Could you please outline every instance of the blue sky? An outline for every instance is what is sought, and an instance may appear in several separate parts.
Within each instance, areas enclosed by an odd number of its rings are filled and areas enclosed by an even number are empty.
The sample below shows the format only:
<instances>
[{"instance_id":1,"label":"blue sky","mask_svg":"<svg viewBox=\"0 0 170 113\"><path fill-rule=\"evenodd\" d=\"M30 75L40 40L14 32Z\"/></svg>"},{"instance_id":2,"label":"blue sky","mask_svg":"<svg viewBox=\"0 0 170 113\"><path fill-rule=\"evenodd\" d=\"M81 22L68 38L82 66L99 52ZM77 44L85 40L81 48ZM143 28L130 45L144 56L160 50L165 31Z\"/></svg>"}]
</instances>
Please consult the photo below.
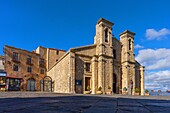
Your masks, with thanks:
<instances>
[{"instance_id":1,"label":"blue sky","mask_svg":"<svg viewBox=\"0 0 170 113\"><path fill-rule=\"evenodd\" d=\"M8 45L13 46L31 51L35 49L40 45L46 47L57 48L67 50L73 47L88 45L93 43L93 38L95 34L95 26L98 19L102 17L107 19L115 23L113 27L113 33L119 40L119 34L127 29L132 31L136 33L135 40L135 49L136 59L144 65L146 66L145 78L146 84L146 89L153 89L157 90L160 89L164 90L168 89L170 90L170 47L170 21L170 1L168 0L109 0L105 1L101 0L37 0L0 0L0 54L3 54L3 49L4 45Z\"/></svg>"}]
</instances>

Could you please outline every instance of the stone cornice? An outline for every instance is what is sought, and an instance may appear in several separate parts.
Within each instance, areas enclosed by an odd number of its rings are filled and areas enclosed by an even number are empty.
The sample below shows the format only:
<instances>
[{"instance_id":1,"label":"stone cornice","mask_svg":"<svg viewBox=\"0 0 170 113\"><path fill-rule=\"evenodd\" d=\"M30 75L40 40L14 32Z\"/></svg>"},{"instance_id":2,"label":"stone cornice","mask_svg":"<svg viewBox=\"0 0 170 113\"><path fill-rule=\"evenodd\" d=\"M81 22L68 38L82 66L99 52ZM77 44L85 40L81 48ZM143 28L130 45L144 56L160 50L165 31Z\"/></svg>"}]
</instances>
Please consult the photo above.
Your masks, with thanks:
<instances>
[{"instance_id":1,"label":"stone cornice","mask_svg":"<svg viewBox=\"0 0 170 113\"><path fill-rule=\"evenodd\" d=\"M122 62L122 64L127 62L131 64L136 64L136 62L127 61L123 61L125 62Z\"/></svg>"},{"instance_id":2,"label":"stone cornice","mask_svg":"<svg viewBox=\"0 0 170 113\"><path fill-rule=\"evenodd\" d=\"M101 56L113 59L113 56L111 56L104 54L100 54L99 57Z\"/></svg>"},{"instance_id":3,"label":"stone cornice","mask_svg":"<svg viewBox=\"0 0 170 113\"><path fill-rule=\"evenodd\" d=\"M72 52L76 52L78 50L83 50L89 48L95 48L97 46L94 44L91 45L83 46L75 48L71 48L70 51Z\"/></svg>"},{"instance_id":4,"label":"stone cornice","mask_svg":"<svg viewBox=\"0 0 170 113\"><path fill-rule=\"evenodd\" d=\"M75 53L76 56L86 57L90 58L94 57L92 56L81 54Z\"/></svg>"},{"instance_id":5,"label":"stone cornice","mask_svg":"<svg viewBox=\"0 0 170 113\"><path fill-rule=\"evenodd\" d=\"M5 45L5 48L14 49L20 51L26 52L31 54L34 55L32 54L37 55L41 55L39 54L34 52L30 52L30 51L18 48L13 47L11 46Z\"/></svg>"},{"instance_id":6,"label":"stone cornice","mask_svg":"<svg viewBox=\"0 0 170 113\"><path fill-rule=\"evenodd\" d=\"M134 36L135 34L135 33L128 30L126 30L120 34L118 35L120 36L124 34L128 34Z\"/></svg>"},{"instance_id":7,"label":"stone cornice","mask_svg":"<svg viewBox=\"0 0 170 113\"><path fill-rule=\"evenodd\" d=\"M97 23L97 24L102 23L100 22L106 23L111 26L113 26L115 24L103 18L100 18Z\"/></svg>"}]
</instances>

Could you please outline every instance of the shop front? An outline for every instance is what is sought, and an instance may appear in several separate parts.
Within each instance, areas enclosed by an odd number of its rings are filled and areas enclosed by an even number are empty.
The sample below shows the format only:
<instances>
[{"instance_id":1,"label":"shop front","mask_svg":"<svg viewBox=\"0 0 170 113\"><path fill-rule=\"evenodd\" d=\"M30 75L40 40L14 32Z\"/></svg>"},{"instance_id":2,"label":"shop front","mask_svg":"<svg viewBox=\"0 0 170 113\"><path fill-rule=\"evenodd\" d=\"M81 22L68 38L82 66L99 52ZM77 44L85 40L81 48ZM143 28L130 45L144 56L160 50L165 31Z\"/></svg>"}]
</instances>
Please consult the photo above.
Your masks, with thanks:
<instances>
[{"instance_id":1,"label":"shop front","mask_svg":"<svg viewBox=\"0 0 170 113\"><path fill-rule=\"evenodd\" d=\"M22 78L18 78L8 77L6 78L7 82L7 83L6 87L7 85L7 90L10 91L19 91L20 90L20 86Z\"/></svg>"},{"instance_id":2,"label":"shop front","mask_svg":"<svg viewBox=\"0 0 170 113\"><path fill-rule=\"evenodd\" d=\"M6 72L2 71L1 73L0 71L0 91L5 91L6 89Z\"/></svg>"}]
</instances>

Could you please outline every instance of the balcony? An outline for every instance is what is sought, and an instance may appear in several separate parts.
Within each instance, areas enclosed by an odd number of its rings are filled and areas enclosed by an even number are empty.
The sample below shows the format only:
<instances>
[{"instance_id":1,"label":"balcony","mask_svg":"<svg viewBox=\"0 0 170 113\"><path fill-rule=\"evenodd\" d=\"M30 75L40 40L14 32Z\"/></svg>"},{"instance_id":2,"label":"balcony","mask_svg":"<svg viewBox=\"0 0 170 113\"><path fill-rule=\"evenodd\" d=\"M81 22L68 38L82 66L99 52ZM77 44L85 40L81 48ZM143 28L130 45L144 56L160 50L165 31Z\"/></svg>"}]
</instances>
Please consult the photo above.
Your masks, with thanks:
<instances>
[{"instance_id":1,"label":"balcony","mask_svg":"<svg viewBox=\"0 0 170 113\"><path fill-rule=\"evenodd\" d=\"M16 63L20 63L19 59L14 57L13 59L12 57L12 61Z\"/></svg>"},{"instance_id":2,"label":"balcony","mask_svg":"<svg viewBox=\"0 0 170 113\"><path fill-rule=\"evenodd\" d=\"M28 65L33 65L33 64L31 60L27 60L26 63Z\"/></svg>"}]
</instances>

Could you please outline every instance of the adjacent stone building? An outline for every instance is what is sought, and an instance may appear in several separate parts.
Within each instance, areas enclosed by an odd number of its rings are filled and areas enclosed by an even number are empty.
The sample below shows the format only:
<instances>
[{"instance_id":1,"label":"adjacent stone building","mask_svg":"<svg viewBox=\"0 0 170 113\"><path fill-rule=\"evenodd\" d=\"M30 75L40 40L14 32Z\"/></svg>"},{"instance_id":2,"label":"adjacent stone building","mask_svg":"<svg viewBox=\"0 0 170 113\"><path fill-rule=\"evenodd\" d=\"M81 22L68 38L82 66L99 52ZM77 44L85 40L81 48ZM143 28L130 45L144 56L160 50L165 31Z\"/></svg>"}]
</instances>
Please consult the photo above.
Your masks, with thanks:
<instances>
[{"instance_id":1,"label":"adjacent stone building","mask_svg":"<svg viewBox=\"0 0 170 113\"><path fill-rule=\"evenodd\" d=\"M4 71L4 61L5 59L3 58L5 57L0 55L0 71Z\"/></svg>"},{"instance_id":2,"label":"adjacent stone building","mask_svg":"<svg viewBox=\"0 0 170 113\"><path fill-rule=\"evenodd\" d=\"M4 70L4 64L5 60L4 56L1 56L0 54L0 91L5 91L6 85L6 72Z\"/></svg>"},{"instance_id":3,"label":"adjacent stone building","mask_svg":"<svg viewBox=\"0 0 170 113\"><path fill-rule=\"evenodd\" d=\"M4 48L4 54L5 60L4 67L5 65L5 70L7 73L7 77L6 75L7 81L7 85L6 89L11 91L15 90L34 91L39 91L41 90L46 91L50 91L51 89L51 87L49 83L49 79L51 79L46 76L46 71L48 70L48 66L49 67L55 63L57 59L59 59L61 55L62 55L66 52L62 50L60 50L49 48L45 48L41 46L40 46L35 50L31 52L26 50L21 49L6 45ZM47 79L47 80L45 83L44 80ZM53 57L53 58L50 57L54 56Z\"/></svg>"},{"instance_id":4,"label":"adjacent stone building","mask_svg":"<svg viewBox=\"0 0 170 113\"><path fill-rule=\"evenodd\" d=\"M134 93L135 88L138 88L141 95L144 95L144 67L137 62L134 57L134 39L135 33L127 30L120 34L120 41L113 37L112 33L112 29L113 23L102 18L97 22L96 29L96 34L94 38L94 44L82 47L72 48L60 58L55 63L54 65L50 65L46 74L51 77L53 81L53 88L54 92L63 93L83 93L88 90L87 87L91 87L92 94L95 94L100 86L102 90L105 94L110 86L113 93L122 93L123 89L127 88L129 93L135 94Z\"/></svg>"}]
</instances>

